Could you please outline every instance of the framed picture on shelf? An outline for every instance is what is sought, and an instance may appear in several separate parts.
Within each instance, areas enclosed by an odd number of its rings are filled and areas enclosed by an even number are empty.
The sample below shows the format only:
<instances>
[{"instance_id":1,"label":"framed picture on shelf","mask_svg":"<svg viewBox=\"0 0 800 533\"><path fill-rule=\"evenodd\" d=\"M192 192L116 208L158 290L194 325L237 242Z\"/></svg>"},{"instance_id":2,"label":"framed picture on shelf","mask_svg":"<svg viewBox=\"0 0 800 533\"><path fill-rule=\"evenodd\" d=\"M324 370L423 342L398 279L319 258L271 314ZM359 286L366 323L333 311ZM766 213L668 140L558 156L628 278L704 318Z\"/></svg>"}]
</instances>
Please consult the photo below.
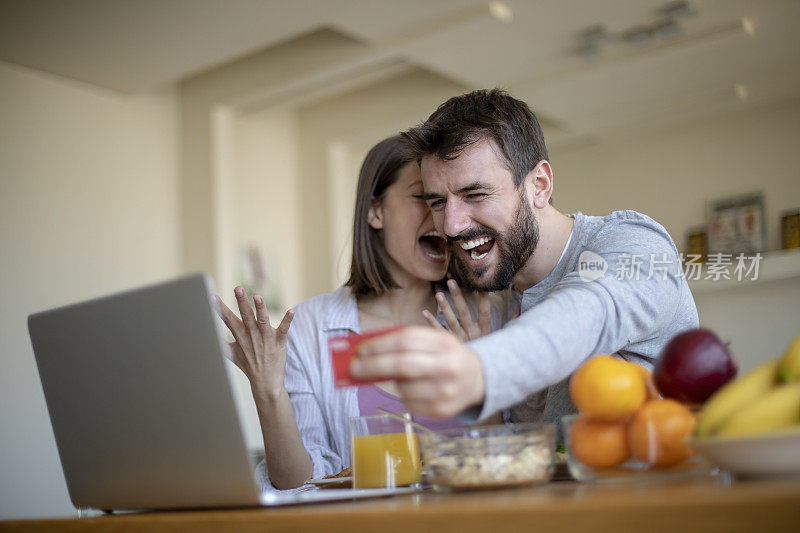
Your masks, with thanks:
<instances>
[{"instance_id":1,"label":"framed picture on shelf","mask_svg":"<svg viewBox=\"0 0 800 533\"><path fill-rule=\"evenodd\" d=\"M783 249L791 249L800 248L800 210L795 210L791 211L783 212L781 219L781 241Z\"/></svg>"},{"instance_id":2,"label":"framed picture on shelf","mask_svg":"<svg viewBox=\"0 0 800 533\"><path fill-rule=\"evenodd\" d=\"M699 262L705 262L706 260L708 247L708 241L707 232L705 227L696 227L688 229L686 240L686 254L689 256L699 256Z\"/></svg>"},{"instance_id":3,"label":"framed picture on shelf","mask_svg":"<svg viewBox=\"0 0 800 533\"><path fill-rule=\"evenodd\" d=\"M721 253L737 255L741 253L752 254L765 251L766 245L766 237L764 196L761 192L713 200L708 203L708 254Z\"/></svg>"}]
</instances>

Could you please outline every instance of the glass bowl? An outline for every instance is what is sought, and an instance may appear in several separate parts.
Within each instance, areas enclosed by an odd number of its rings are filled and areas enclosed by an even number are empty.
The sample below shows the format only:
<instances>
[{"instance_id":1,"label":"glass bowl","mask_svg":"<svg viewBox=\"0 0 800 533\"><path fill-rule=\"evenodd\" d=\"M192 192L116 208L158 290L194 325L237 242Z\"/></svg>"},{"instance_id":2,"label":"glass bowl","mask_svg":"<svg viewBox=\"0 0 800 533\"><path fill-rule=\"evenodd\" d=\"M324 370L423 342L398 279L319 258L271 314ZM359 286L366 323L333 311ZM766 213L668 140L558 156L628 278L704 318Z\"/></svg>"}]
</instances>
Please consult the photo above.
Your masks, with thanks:
<instances>
[{"instance_id":1,"label":"glass bowl","mask_svg":"<svg viewBox=\"0 0 800 533\"><path fill-rule=\"evenodd\" d=\"M653 478L665 478L713 474L717 470L710 463L698 455L691 456L679 463L668 467L655 467L645 462L631 458L618 466L603 468L596 468L584 464L573 455L570 441L571 425L578 415L570 415L562 417L561 421L566 450L567 466L572 477L579 481L602 481L637 480Z\"/></svg>"},{"instance_id":2,"label":"glass bowl","mask_svg":"<svg viewBox=\"0 0 800 533\"><path fill-rule=\"evenodd\" d=\"M547 482L551 479L553 470L555 426L550 423L513 424L451 429L435 432L418 434L422 456L424 479L439 491L473 490L478 489L507 487Z\"/></svg>"}]
</instances>

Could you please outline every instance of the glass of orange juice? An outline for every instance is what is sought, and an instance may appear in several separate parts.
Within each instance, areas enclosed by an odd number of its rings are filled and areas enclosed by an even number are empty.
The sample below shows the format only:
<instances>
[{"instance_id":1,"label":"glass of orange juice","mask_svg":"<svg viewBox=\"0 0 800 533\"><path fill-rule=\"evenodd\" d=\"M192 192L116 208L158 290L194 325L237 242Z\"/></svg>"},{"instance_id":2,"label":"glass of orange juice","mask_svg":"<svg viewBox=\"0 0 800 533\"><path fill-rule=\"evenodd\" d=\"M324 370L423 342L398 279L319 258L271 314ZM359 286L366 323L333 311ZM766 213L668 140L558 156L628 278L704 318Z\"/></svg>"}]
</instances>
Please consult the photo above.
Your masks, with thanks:
<instances>
[{"instance_id":1,"label":"glass of orange juice","mask_svg":"<svg viewBox=\"0 0 800 533\"><path fill-rule=\"evenodd\" d=\"M353 488L384 487L400 487L421 481L421 463L419 443L416 434L411 426L386 415L373 415L350 418L351 434L351 454L353 473Z\"/></svg>"}]
</instances>

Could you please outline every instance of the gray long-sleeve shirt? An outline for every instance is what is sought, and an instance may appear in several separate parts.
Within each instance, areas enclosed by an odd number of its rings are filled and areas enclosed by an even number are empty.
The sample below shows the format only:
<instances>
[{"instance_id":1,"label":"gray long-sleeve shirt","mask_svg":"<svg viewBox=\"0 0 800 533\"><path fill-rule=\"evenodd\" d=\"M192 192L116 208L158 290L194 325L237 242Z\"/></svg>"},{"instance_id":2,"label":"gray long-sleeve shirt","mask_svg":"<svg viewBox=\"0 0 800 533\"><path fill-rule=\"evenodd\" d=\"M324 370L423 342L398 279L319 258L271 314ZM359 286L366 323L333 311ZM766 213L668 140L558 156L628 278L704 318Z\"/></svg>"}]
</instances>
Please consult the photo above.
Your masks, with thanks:
<instances>
[{"instance_id":1,"label":"gray long-sleeve shirt","mask_svg":"<svg viewBox=\"0 0 800 533\"><path fill-rule=\"evenodd\" d=\"M499 410L510 408L507 418L512 421L557 421L561 416L577 411L569 398L568 377L587 358L597 353L615 354L650 368L666 343L677 333L698 326L698 316L694 301L684 276L676 247L666 230L651 218L634 211L617 211L605 217L587 216L577 212L571 237L556 267L546 278L523 293L520 316L498 331L468 343L480 358L485 378L485 399L478 418L482 419Z\"/></svg>"}]
</instances>

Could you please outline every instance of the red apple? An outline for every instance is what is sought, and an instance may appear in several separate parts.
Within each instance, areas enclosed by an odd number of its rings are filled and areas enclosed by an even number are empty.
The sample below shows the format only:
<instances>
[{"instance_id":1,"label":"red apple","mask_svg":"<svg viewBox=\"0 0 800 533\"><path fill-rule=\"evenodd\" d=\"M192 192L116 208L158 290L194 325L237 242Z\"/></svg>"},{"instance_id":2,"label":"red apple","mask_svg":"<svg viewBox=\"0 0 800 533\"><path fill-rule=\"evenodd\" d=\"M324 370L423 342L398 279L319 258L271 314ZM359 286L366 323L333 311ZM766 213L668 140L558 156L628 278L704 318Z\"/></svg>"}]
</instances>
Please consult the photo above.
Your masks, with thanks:
<instances>
[{"instance_id":1,"label":"red apple","mask_svg":"<svg viewBox=\"0 0 800 533\"><path fill-rule=\"evenodd\" d=\"M669 397L685 403L702 403L723 385L735 377L737 370L737 366L726 344L719 339L716 334L707 329L700 328L683 332L677 335L667 344L655 365L653 375L656 386L664 397Z\"/></svg>"}]
</instances>

